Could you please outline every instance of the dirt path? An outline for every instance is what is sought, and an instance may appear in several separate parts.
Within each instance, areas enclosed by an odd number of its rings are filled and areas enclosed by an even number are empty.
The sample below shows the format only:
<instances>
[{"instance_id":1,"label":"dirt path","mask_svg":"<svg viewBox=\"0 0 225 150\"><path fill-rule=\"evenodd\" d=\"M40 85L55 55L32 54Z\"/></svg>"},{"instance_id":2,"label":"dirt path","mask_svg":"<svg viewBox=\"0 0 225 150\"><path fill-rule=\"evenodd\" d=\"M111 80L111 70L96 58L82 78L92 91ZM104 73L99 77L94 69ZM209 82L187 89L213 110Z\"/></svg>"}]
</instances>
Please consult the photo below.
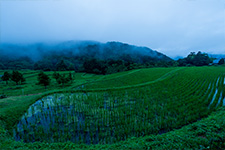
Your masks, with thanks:
<instances>
[{"instance_id":1,"label":"dirt path","mask_svg":"<svg viewBox=\"0 0 225 150\"><path fill-rule=\"evenodd\" d=\"M27 96L40 95L43 93L36 93L35 94L31 94L23 95L13 96L9 96L6 98L14 97L18 97Z\"/></svg>"}]
</instances>

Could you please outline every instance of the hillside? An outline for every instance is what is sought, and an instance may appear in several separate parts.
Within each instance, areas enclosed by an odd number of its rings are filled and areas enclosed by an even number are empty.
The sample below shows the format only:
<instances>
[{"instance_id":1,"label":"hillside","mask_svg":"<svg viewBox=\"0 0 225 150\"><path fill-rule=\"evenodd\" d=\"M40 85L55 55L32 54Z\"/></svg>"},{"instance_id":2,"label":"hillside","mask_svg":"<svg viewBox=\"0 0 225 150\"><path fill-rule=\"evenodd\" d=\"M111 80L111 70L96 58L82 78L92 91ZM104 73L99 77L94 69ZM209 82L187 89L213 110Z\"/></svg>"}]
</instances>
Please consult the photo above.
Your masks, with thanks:
<instances>
[{"instance_id":1,"label":"hillside","mask_svg":"<svg viewBox=\"0 0 225 150\"><path fill-rule=\"evenodd\" d=\"M65 149L171 149L224 149L224 134L225 136L223 116L225 112L223 107L225 106L225 83L225 67L183 67L181 68L158 68L140 69L108 75L99 75L80 73L73 73L74 82L66 84L64 88L53 79L50 86L46 89L42 86L36 84L38 71L26 71L22 72L27 80L27 84L17 86L11 81L8 86L4 82L0 82L0 89L10 97L0 100L0 146L3 149L54 149L58 148ZM52 78L53 72L45 72ZM67 74L70 72L58 72ZM25 142L20 142L21 138Z\"/></svg>"},{"instance_id":2,"label":"hillside","mask_svg":"<svg viewBox=\"0 0 225 150\"><path fill-rule=\"evenodd\" d=\"M47 71L52 70L74 70L78 72L84 72L100 74L108 74L118 72L125 71L146 66L162 66L166 63L172 61L172 59L163 54L145 47L139 47L118 42L113 42L103 43L88 41L69 41L67 42L50 44L38 43L40 44L24 45L2 44L0 46L1 55L0 56L0 69L26 69L43 70Z\"/></svg>"},{"instance_id":3,"label":"hillside","mask_svg":"<svg viewBox=\"0 0 225 150\"><path fill-rule=\"evenodd\" d=\"M66 41L68 42L46 44L44 43L32 44L28 45L18 44L2 44L0 45L1 55L16 58L24 56L25 57L29 57L33 60L39 60L44 56L49 55L53 52L69 57L72 53L73 56L82 56L98 58L103 59L117 59L123 56L124 55L129 55L132 57L138 57L134 55L143 56L148 56L152 58L152 59L169 61L173 60L167 56L163 54L146 47L140 47L123 43L119 42L111 42L103 43L91 41Z\"/></svg>"}]
</instances>

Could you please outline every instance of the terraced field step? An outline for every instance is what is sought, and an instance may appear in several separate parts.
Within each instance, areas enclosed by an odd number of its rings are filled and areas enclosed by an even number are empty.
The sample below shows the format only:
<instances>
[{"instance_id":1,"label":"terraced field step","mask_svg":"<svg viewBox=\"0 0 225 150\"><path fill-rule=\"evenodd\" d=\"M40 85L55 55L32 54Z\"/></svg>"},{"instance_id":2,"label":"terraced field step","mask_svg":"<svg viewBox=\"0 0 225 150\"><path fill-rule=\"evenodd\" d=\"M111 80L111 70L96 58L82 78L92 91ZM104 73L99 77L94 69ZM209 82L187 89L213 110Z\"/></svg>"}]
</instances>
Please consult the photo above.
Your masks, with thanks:
<instances>
[{"instance_id":1,"label":"terraced field step","mask_svg":"<svg viewBox=\"0 0 225 150\"><path fill-rule=\"evenodd\" d=\"M130 74L124 74L120 76L100 78L99 80L84 84L83 86L79 86L75 88L78 89L82 89L90 91L94 91L115 90L119 90L123 89L134 88L148 85L156 82L161 81L172 76L173 75L178 71L182 69L183 68L168 68L170 69L165 68L161 70L161 68L155 69L151 69L153 68L149 69L146 69L138 70L131 72L128 73Z\"/></svg>"}]
</instances>

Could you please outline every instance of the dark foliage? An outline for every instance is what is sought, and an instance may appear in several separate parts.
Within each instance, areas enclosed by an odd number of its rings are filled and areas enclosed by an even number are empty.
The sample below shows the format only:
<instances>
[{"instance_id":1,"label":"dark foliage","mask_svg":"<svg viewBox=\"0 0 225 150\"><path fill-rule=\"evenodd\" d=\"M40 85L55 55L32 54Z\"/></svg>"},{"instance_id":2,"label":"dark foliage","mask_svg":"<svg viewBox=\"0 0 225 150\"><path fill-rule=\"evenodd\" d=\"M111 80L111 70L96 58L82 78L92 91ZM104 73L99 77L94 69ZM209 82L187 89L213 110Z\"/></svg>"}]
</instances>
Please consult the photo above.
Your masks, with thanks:
<instances>
[{"instance_id":1,"label":"dark foliage","mask_svg":"<svg viewBox=\"0 0 225 150\"><path fill-rule=\"evenodd\" d=\"M176 62L178 62L178 66L204 66L208 65L212 62L208 55L205 53L203 53L199 51L196 55L195 52L191 52L187 57L183 59L180 59Z\"/></svg>"},{"instance_id":2,"label":"dark foliage","mask_svg":"<svg viewBox=\"0 0 225 150\"><path fill-rule=\"evenodd\" d=\"M4 71L4 75L1 77L4 82L5 80L7 85L8 83L8 82L11 78L11 74L10 73L6 71L5 73Z\"/></svg>"},{"instance_id":3,"label":"dark foliage","mask_svg":"<svg viewBox=\"0 0 225 150\"><path fill-rule=\"evenodd\" d=\"M98 74L107 74L129 70L138 68L149 67L163 67L176 66L176 62L171 59L165 55L145 47L138 47L130 45L117 42L109 42L105 44L94 42L89 42L80 44L76 44L69 42L60 44L49 49L49 47L45 47L40 45L36 47L36 54L35 54L35 50L31 51L27 50L23 52L30 52L38 56L39 60L32 58L35 56L27 57L28 53L23 54L26 56L22 56L14 57L9 55L1 56L0 61L0 69L10 69L14 70L23 69L30 69L46 71L62 71L73 70L77 72L84 72ZM14 47L21 50L27 47Z\"/></svg>"},{"instance_id":4,"label":"dark foliage","mask_svg":"<svg viewBox=\"0 0 225 150\"><path fill-rule=\"evenodd\" d=\"M0 99L3 99L7 97L5 94L0 94Z\"/></svg>"},{"instance_id":5,"label":"dark foliage","mask_svg":"<svg viewBox=\"0 0 225 150\"><path fill-rule=\"evenodd\" d=\"M70 72L68 76L64 75L66 74L59 75L61 74L56 73L56 77L54 77L56 80L58 84L62 84L63 88L65 84L71 82L73 80L72 75Z\"/></svg>"},{"instance_id":6,"label":"dark foliage","mask_svg":"<svg viewBox=\"0 0 225 150\"><path fill-rule=\"evenodd\" d=\"M10 70L14 70L29 69L33 69L34 62L31 60L32 59L26 56L27 57L21 57L17 58L6 56L0 56L0 69L3 70L5 69Z\"/></svg>"},{"instance_id":7,"label":"dark foliage","mask_svg":"<svg viewBox=\"0 0 225 150\"><path fill-rule=\"evenodd\" d=\"M44 74L46 73L40 72L38 75L38 83L45 86L45 90L46 88L50 83L50 77L49 79L48 75Z\"/></svg>"},{"instance_id":8,"label":"dark foliage","mask_svg":"<svg viewBox=\"0 0 225 150\"><path fill-rule=\"evenodd\" d=\"M60 74L55 71L53 74L53 78L56 79L56 82L57 80L60 76Z\"/></svg>"},{"instance_id":9,"label":"dark foliage","mask_svg":"<svg viewBox=\"0 0 225 150\"><path fill-rule=\"evenodd\" d=\"M218 63L220 65L224 64L224 58L221 58Z\"/></svg>"},{"instance_id":10,"label":"dark foliage","mask_svg":"<svg viewBox=\"0 0 225 150\"><path fill-rule=\"evenodd\" d=\"M13 81L18 85L20 82L21 84L25 82L25 77L24 79L23 74L17 71L13 71L11 77L12 82Z\"/></svg>"},{"instance_id":11,"label":"dark foliage","mask_svg":"<svg viewBox=\"0 0 225 150\"><path fill-rule=\"evenodd\" d=\"M56 70L60 71L64 71L68 70L68 66L65 64L64 60L61 60L60 62L56 64Z\"/></svg>"}]
</instances>

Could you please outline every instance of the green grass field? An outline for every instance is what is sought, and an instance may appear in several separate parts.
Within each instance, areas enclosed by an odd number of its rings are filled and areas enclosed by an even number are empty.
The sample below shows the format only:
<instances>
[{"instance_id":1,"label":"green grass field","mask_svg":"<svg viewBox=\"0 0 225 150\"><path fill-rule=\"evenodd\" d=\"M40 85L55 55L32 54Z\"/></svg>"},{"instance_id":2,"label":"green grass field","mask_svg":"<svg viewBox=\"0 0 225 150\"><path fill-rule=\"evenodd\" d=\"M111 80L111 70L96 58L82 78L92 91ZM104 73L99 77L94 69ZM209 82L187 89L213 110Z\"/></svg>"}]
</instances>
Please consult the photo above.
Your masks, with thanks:
<instances>
[{"instance_id":1,"label":"green grass field","mask_svg":"<svg viewBox=\"0 0 225 150\"><path fill-rule=\"evenodd\" d=\"M0 85L1 93L7 94L7 98L0 99L0 149L225 149L225 124L224 120L225 110L223 106L225 106L225 67L184 67L180 68L158 68L140 69L108 75L97 75L71 72L74 78L73 82L66 84L64 88L60 85L52 78L53 72L44 72L51 77L51 84L46 89L42 86L37 84L37 79L38 71L21 71L26 79L26 83L22 85L16 85L12 81L7 85L1 80ZM54 123L49 123L50 128L46 132L44 127L37 124L42 124L42 120L48 120L49 116L54 119ZM44 99L36 106L31 105L42 98ZM47 102L50 95L52 100L48 104ZM15 135L16 129L16 135L23 140L18 140ZM60 72L60 73L61 74L70 72ZM38 122L29 121L32 119ZM0 71L1 75L5 71ZM36 112L44 112L41 114ZM59 126L62 130L58 130Z\"/></svg>"}]
</instances>

